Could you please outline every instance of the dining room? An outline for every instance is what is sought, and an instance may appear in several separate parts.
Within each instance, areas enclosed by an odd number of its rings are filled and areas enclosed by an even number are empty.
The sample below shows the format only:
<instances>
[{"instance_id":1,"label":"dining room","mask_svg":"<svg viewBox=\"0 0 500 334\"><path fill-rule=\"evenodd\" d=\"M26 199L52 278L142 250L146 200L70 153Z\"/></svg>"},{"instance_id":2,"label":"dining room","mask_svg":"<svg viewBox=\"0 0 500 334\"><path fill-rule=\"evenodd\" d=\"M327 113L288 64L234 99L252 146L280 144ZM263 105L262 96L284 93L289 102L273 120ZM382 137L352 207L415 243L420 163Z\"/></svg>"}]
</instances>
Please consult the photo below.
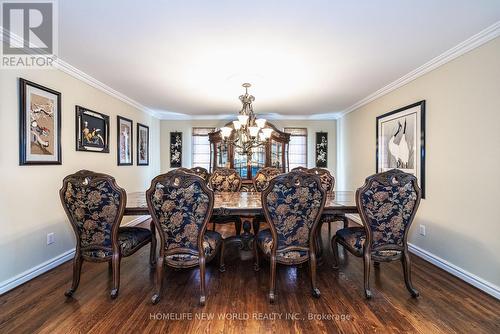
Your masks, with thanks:
<instances>
[{"instance_id":1,"label":"dining room","mask_svg":"<svg viewBox=\"0 0 500 334\"><path fill-rule=\"evenodd\" d=\"M5 126L2 135L0 211L0 333L500 333L500 221L496 209L500 155L500 2L491 0L397 1L198 1L66 0L12 1L1 1L0 119Z\"/></svg>"}]
</instances>

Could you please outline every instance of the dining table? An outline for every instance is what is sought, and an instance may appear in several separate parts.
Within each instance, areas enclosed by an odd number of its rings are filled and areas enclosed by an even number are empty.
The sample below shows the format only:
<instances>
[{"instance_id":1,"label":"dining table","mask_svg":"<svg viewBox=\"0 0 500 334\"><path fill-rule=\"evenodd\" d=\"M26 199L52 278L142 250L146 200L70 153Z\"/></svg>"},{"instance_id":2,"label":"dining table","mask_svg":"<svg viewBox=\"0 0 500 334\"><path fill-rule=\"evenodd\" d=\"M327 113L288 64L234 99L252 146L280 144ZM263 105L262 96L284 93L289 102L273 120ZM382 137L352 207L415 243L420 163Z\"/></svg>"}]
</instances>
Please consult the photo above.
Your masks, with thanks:
<instances>
[{"instance_id":1,"label":"dining table","mask_svg":"<svg viewBox=\"0 0 500 334\"><path fill-rule=\"evenodd\" d=\"M246 218L243 222L243 232L238 236L233 236L224 241L228 243L236 242L240 244L240 249L251 249L254 235L251 233L252 223L251 225L252 218L263 214L261 199L261 193L249 191L241 191L239 192L216 192L214 195L214 207L212 216L218 216L237 215ZM355 200L355 193L352 191L335 191L328 194L323 212L323 215L332 215L341 218L348 214L358 213ZM127 194L127 202L124 215L130 215L134 216L145 215L150 215L145 196L145 192L133 192ZM321 231L322 219L317 230ZM154 231L154 224L151 224L152 233Z\"/></svg>"}]
</instances>

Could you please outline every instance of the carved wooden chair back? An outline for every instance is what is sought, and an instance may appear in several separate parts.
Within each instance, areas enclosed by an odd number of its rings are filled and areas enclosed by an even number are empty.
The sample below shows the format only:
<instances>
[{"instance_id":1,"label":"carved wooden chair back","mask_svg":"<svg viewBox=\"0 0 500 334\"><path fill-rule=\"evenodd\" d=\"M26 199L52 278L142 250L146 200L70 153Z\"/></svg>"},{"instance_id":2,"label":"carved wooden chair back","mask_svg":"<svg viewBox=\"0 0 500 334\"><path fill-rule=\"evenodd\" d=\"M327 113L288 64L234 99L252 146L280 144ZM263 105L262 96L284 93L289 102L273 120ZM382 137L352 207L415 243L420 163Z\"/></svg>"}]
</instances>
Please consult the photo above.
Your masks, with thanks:
<instances>
[{"instance_id":1,"label":"carved wooden chair back","mask_svg":"<svg viewBox=\"0 0 500 334\"><path fill-rule=\"evenodd\" d=\"M307 172L308 170L308 168L307 167L299 166L294 168L290 171L298 171Z\"/></svg>"},{"instance_id":2,"label":"carved wooden chair back","mask_svg":"<svg viewBox=\"0 0 500 334\"><path fill-rule=\"evenodd\" d=\"M146 199L156 227L160 233L160 258L168 257L172 263L179 262L186 266L198 263L199 258L204 257L203 235L213 211L214 197L213 193L207 186L201 177L181 170L174 170L155 177L146 193ZM181 254L177 257L172 255ZM188 257L191 261L186 261Z\"/></svg>"},{"instance_id":3,"label":"carved wooden chair back","mask_svg":"<svg viewBox=\"0 0 500 334\"><path fill-rule=\"evenodd\" d=\"M194 167L190 169L193 173L199 176L207 183L209 182L210 174L207 169L206 169L202 167Z\"/></svg>"},{"instance_id":4,"label":"carved wooden chair back","mask_svg":"<svg viewBox=\"0 0 500 334\"><path fill-rule=\"evenodd\" d=\"M213 172L209 180L210 187L216 192L237 192L240 190L242 183L241 177L236 170L227 168L216 168Z\"/></svg>"},{"instance_id":5,"label":"carved wooden chair back","mask_svg":"<svg viewBox=\"0 0 500 334\"><path fill-rule=\"evenodd\" d=\"M365 251L371 252L388 250L399 251L403 251L407 244L407 235L414 218L420 202L421 196L421 191L419 187L415 176L396 169L373 175L367 178L363 186L356 191L356 202L360 216L366 228L367 234L365 244Z\"/></svg>"},{"instance_id":6,"label":"carved wooden chair back","mask_svg":"<svg viewBox=\"0 0 500 334\"><path fill-rule=\"evenodd\" d=\"M264 167L259 170L256 174L253 180L254 189L258 192L262 192L269 184L270 180L277 176L281 174L281 170L279 168L273 167Z\"/></svg>"},{"instance_id":7,"label":"carved wooden chair back","mask_svg":"<svg viewBox=\"0 0 500 334\"><path fill-rule=\"evenodd\" d=\"M306 172L311 173L319 176L320 179L323 187L327 193L329 193L333 191L335 183L335 180L333 176L330 172L330 171L324 168L312 168Z\"/></svg>"},{"instance_id":8,"label":"carved wooden chair back","mask_svg":"<svg viewBox=\"0 0 500 334\"><path fill-rule=\"evenodd\" d=\"M77 245L77 253L86 259L92 261L102 261L110 258L113 252L119 252L119 243L117 239L119 225L122 219L126 203L126 191L119 187L112 176L85 170L81 170L76 173L66 176L63 181L63 185L59 192L62 204L76 235Z\"/></svg>"}]
</instances>

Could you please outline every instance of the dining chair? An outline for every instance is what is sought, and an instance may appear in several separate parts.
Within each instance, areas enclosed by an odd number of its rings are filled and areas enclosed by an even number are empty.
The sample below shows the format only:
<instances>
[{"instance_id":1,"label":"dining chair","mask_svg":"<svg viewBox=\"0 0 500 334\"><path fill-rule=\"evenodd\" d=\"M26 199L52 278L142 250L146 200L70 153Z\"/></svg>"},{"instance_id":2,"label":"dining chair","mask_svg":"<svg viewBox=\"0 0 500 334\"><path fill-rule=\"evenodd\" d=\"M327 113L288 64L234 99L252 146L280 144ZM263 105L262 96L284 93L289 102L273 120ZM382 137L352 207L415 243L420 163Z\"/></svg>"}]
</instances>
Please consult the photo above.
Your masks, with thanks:
<instances>
[{"instance_id":1,"label":"dining chair","mask_svg":"<svg viewBox=\"0 0 500 334\"><path fill-rule=\"evenodd\" d=\"M272 304L275 300L276 268L276 263L287 265L297 265L308 261L310 265L310 275L313 297L320 297L320 292L316 284L316 251L315 246L316 231L326 200L325 192L318 176L307 173L294 171L279 175L272 179L268 187L262 192L261 197L263 211L270 228L260 231L256 237L258 247L254 247L255 269L259 270L259 248L270 261L270 282L269 299Z\"/></svg>"},{"instance_id":2,"label":"dining chair","mask_svg":"<svg viewBox=\"0 0 500 334\"><path fill-rule=\"evenodd\" d=\"M376 263L401 260L403 269L405 285L412 296L416 297L420 294L413 286L411 278L411 261L408 251L407 237L409 229L413 221L421 199L421 192L415 176L396 169L367 177L364 185L356 191L356 204L364 227L349 227L338 230L331 241L334 257L334 269L338 269L339 262L338 249L338 243L355 256L363 257L364 267L364 290L366 299L372 297L369 284L370 267L372 259Z\"/></svg>"},{"instance_id":3,"label":"dining chair","mask_svg":"<svg viewBox=\"0 0 500 334\"><path fill-rule=\"evenodd\" d=\"M81 170L73 174L66 176L63 181L63 185L59 192L62 205L73 228L76 238L76 249L73 261L73 278L71 288L64 294L70 298L75 292L79 285L83 261L96 262L107 262L111 264L113 278L111 294L111 298L116 298L119 292L120 280L120 262L122 257L130 256L150 242L150 263L154 266L156 245L156 239L149 229L137 227L120 227L126 203L126 191L119 187L112 176L85 170Z\"/></svg>"},{"instance_id":4,"label":"dining chair","mask_svg":"<svg viewBox=\"0 0 500 334\"><path fill-rule=\"evenodd\" d=\"M210 177L209 182L211 189L215 192L239 192L242 185L242 181L240 176L236 170L227 168L218 168L213 171ZM214 216L211 221L213 225L213 230L215 231L216 224L221 224L234 223L236 232L236 235L240 235L241 233L242 224L241 217L233 215L227 215L223 216Z\"/></svg>"},{"instance_id":5,"label":"dining chair","mask_svg":"<svg viewBox=\"0 0 500 334\"><path fill-rule=\"evenodd\" d=\"M160 237L160 249L156 264L156 278L152 303L156 305L161 299L164 265L176 268L190 268L200 266L200 304L204 306L206 299L205 274L205 265L219 253L220 264L223 260L223 245L221 235L214 231L207 231L207 226L213 210L214 200L213 191L209 189L201 177L181 170L174 170L165 174L159 175L152 180L150 188L146 191L146 201L153 220Z\"/></svg>"},{"instance_id":6,"label":"dining chair","mask_svg":"<svg viewBox=\"0 0 500 334\"><path fill-rule=\"evenodd\" d=\"M278 175L282 173L280 169L275 167L264 167L258 171L253 179L253 184L255 192L262 192L268 186L271 179ZM265 217L262 213L253 217L252 222L254 234L255 236L258 232L260 227L260 223L266 223Z\"/></svg>"}]
</instances>

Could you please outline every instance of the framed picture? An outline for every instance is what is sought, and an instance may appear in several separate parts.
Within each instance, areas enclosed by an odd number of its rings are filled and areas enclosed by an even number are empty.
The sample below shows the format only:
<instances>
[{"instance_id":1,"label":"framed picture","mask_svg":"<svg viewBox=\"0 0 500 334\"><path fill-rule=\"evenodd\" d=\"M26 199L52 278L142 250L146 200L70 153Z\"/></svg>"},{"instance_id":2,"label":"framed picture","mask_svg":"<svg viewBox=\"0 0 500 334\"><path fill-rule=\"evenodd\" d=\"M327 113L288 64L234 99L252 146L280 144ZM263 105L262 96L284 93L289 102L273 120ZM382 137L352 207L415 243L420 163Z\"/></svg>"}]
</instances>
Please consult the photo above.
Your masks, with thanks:
<instances>
[{"instance_id":1,"label":"framed picture","mask_svg":"<svg viewBox=\"0 0 500 334\"><path fill-rule=\"evenodd\" d=\"M170 132L170 167L172 168L176 168L181 167L182 163L182 132Z\"/></svg>"},{"instance_id":2,"label":"framed picture","mask_svg":"<svg viewBox=\"0 0 500 334\"><path fill-rule=\"evenodd\" d=\"M133 149L133 121L129 119L119 116L117 116L117 163L119 166L126 165L133 165L133 159L132 155Z\"/></svg>"},{"instance_id":3,"label":"framed picture","mask_svg":"<svg viewBox=\"0 0 500 334\"><path fill-rule=\"evenodd\" d=\"M328 133L324 132L316 132L316 167L325 168L327 167L328 144Z\"/></svg>"},{"instance_id":4,"label":"framed picture","mask_svg":"<svg viewBox=\"0 0 500 334\"><path fill-rule=\"evenodd\" d=\"M137 165L145 166L149 165L149 127L143 124L137 123Z\"/></svg>"},{"instance_id":5,"label":"framed picture","mask_svg":"<svg viewBox=\"0 0 500 334\"><path fill-rule=\"evenodd\" d=\"M422 198L425 198L425 100L424 100L387 113L376 118L376 173L381 172L396 168L415 175L418 179L419 185L422 190Z\"/></svg>"},{"instance_id":6,"label":"framed picture","mask_svg":"<svg viewBox=\"0 0 500 334\"><path fill-rule=\"evenodd\" d=\"M20 165L62 165L61 136L61 93L27 80L21 78L19 82L20 84L20 147L19 151L20 155Z\"/></svg>"},{"instance_id":7,"label":"framed picture","mask_svg":"<svg viewBox=\"0 0 500 334\"><path fill-rule=\"evenodd\" d=\"M109 116L93 111L77 105L76 108L76 151L85 151L105 153L109 153L109 125L110 123Z\"/></svg>"}]
</instances>

